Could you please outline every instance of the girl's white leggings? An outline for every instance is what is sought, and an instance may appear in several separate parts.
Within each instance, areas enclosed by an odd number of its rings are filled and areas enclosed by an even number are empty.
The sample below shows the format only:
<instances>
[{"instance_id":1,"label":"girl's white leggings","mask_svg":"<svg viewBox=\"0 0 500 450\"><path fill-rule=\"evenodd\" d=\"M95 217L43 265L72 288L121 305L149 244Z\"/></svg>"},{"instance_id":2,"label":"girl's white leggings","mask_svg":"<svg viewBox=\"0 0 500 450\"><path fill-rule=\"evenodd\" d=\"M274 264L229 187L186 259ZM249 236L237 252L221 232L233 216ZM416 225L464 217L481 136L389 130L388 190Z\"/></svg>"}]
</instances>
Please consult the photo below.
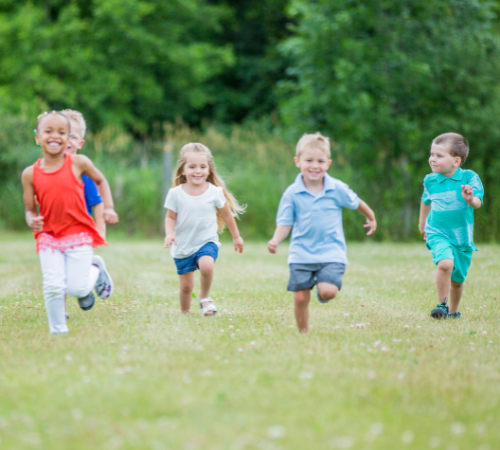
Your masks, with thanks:
<instances>
[{"instance_id":1,"label":"girl's white leggings","mask_svg":"<svg viewBox=\"0 0 500 450\"><path fill-rule=\"evenodd\" d=\"M78 298L87 296L93 288L99 276L99 270L96 266L92 265L93 249L89 244L69 249L63 253L58 250L47 249L39 251L43 281L43 291L51 334L60 334L68 332L65 314L65 293Z\"/></svg>"}]
</instances>

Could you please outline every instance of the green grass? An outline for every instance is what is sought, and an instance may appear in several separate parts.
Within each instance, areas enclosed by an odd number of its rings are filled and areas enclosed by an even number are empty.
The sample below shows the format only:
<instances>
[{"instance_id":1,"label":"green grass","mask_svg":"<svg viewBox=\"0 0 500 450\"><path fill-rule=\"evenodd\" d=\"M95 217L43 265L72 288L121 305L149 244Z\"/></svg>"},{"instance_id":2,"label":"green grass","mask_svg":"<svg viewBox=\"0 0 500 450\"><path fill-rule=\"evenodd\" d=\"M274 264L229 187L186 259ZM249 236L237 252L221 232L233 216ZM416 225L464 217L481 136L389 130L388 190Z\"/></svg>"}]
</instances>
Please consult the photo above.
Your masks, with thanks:
<instances>
[{"instance_id":1,"label":"green grass","mask_svg":"<svg viewBox=\"0 0 500 450\"><path fill-rule=\"evenodd\" d=\"M500 442L499 301L500 247L484 245L474 257L463 301L461 320L437 322L429 318L430 309L435 305L434 266L424 244L349 244L350 262L340 297L327 305L311 302L311 332L307 335L297 335L290 296L285 289L288 275L285 246L275 256L267 254L265 243L248 243L243 256L232 253L229 243L223 246L217 265L212 294L219 308L219 316L205 320L195 305L190 316L179 315L177 298L178 282L171 258L160 241L117 241L101 251L117 285L115 296L86 313L79 310L74 299L69 302L69 336L50 337L43 303L39 265L31 236L6 235L0 241L0 449L187 449L462 449L495 450Z\"/></svg>"}]
</instances>

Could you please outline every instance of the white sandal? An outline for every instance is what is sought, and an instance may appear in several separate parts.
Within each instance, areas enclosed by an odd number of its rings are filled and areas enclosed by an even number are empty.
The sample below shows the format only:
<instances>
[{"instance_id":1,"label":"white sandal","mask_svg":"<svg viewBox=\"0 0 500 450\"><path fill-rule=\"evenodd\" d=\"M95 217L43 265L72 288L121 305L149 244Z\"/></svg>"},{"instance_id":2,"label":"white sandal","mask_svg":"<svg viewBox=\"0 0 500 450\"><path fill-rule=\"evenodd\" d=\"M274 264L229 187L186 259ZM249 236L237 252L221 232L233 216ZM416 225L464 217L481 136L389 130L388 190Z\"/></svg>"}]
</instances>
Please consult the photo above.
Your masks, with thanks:
<instances>
[{"instance_id":1,"label":"white sandal","mask_svg":"<svg viewBox=\"0 0 500 450\"><path fill-rule=\"evenodd\" d=\"M199 301L200 307L202 310L203 316L212 316L216 314L217 313L217 309L215 305L210 297L206 297L208 298L200 299ZM202 304L206 302L210 302L209 306L203 307ZM213 311L213 314L208 314L206 313Z\"/></svg>"}]
</instances>

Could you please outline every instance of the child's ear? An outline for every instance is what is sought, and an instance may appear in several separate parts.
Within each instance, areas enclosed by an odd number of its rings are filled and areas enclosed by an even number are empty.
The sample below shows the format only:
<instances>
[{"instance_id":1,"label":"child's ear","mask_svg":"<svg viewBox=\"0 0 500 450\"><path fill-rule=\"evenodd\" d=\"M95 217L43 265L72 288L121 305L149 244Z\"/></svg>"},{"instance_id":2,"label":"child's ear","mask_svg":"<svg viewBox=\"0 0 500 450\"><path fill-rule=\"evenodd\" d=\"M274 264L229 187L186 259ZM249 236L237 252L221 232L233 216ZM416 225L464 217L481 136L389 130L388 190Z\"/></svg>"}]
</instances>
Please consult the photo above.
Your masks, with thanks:
<instances>
[{"instance_id":1,"label":"child's ear","mask_svg":"<svg viewBox=\"0 0 500 450\"><path fill-rule=\"evenodd\" d=\"M460 167L462 162L460 157L456 156L458 157L455 157L454 167Z\"/></svg>"},{"instance_id":2,"label":"child's ear","mask_svg":"<svg viewBox=\"0 0 500 450\"><path fill-rule=\"evenodd\" d=\"M327 163L327 170L328 170L332 163L332 161L330 158Z\"/></svg>"},{"instance_id":3,"label":"child's ear","mask_svg":"<svg viewBox=\"0 0 500 450\"><path fill-rule=\"evenodd\" d=\"M81 141L78 148L80 150L83 146L85 142L85 140L81 140Z\"/></svg>"},{"instance_id":4,"label":"child's ear","mask_svg":"<svg viewBox=\"0 0 500 450\"><path fill-rule=\"evenodd\" d=\"M297 167L299 167L300 158L296 157L294 157L294 161Z\"/></svg>"}]
</instances>

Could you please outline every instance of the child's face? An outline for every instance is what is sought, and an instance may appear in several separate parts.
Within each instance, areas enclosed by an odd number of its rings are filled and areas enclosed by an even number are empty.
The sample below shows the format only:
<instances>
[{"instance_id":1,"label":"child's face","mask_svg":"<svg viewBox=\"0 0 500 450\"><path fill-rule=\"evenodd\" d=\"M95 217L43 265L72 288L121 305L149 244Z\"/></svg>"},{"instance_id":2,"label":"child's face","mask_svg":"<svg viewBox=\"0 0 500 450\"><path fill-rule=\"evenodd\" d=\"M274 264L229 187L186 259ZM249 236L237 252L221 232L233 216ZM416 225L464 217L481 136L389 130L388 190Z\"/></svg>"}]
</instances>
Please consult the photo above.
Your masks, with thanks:
<instances>
[{"instance_id":1,"label":"child's face","mask_svg":"<svg viewBox=\"0 0 500 450\"><path fill-rule=\"evenodd\" d=\"M438 144L433 143L431 147L429 162L431 169L433 173L440 173L444 175L455 172L458 167L460 167L461 159L460 157L456 157L451 155L448 148L444 145Z\"/></svg>"},{"instance_id":2,"label":"child's face","mask_svg":"<svg viewBox=\"0 0 500 450\"><path fill-rule=\"evenodd\" d=\"M201 185L206 182L209 175L210 171L208 160L208 156L205 154L195 152L191 152L186 155L186 161L183 170L183 174L186 178L188 184L191 184L197 186Z\"/></svg>"},{"instance_id":3,"label":"child's face","mask_svg":"<svg viewBox=\"0 0 500 450\"><path fill-rule=\"evenodd\" d=\"M295 157L294 160L297 166L301 171L305 180L311 182L315 182L322 181L325 174L331 164L331 161L323 151L319 149L307 149L302 153L300 157Z\"/></svg>"},{"instance_id":4,"label":"child's face","mask_svg":"<svg viewBox=\"0 0 500 450\"><path fill-rule=\"evenodd\" d=\"M44 152L50 155L55 156L64 152L68 145L70 128L67 120L59 114L49 114L47 117L43 118L39 125L35 139L37 144L41 145Z\"/></svg>"},{"instance_id":5,"label":"child's face","mask_svg":"<svg viewBox=\"0 0 500 450\"><path fill-rule=\"evenodd\" d=\"M82 148L84 141L82 135L82 131L80 125L75 120L70 120L71 130L71 136L68 141L68 146L67 144L66 152L72 154L76 154L78 150Z\"/></svg>"}]
</instances>

